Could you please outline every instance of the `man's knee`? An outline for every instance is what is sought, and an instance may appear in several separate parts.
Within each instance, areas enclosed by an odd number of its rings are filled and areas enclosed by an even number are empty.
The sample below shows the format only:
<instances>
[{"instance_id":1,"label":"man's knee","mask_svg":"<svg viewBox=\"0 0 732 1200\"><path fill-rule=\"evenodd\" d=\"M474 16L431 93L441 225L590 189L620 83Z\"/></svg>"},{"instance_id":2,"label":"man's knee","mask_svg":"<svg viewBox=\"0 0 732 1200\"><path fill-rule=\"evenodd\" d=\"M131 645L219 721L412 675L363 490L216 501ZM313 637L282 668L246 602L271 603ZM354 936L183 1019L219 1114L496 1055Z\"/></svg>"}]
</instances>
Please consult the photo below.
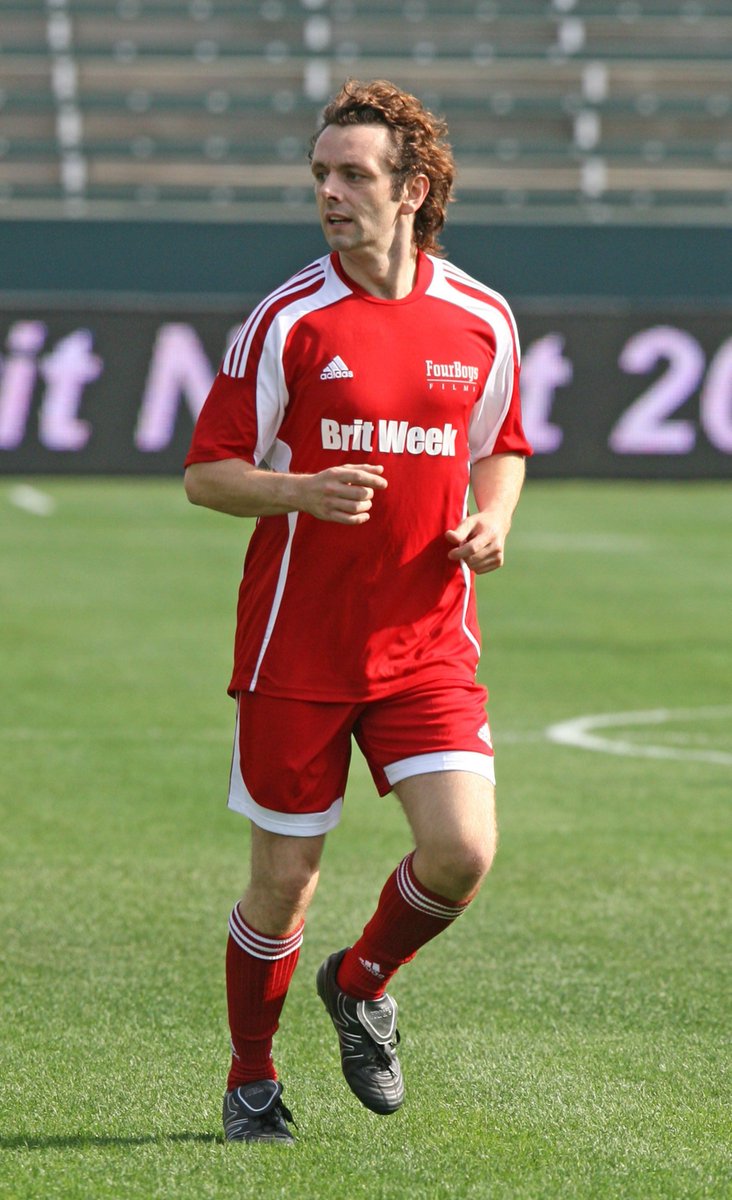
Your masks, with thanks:
<instances>
[{"instance_id":1,"label":"man's knee","mask_svg":"<svg viewBox=\"0 0 732 1200\"><path fill-rule=\"evenodd\" d=\"M318 869L307 858L294 855L284 859L275 860L264 877L258 872L258 881L272 896L285 905L299 906L302 902L310 897L318 878Z\"/></svg>"},{"instance_id":2,"label":"man's knee","mask_svg":"<svg viewBox=\"0 0 732 1200\"><path fill-rule=\"evenodd\" d=\"M317 885L323 838L301 838L272 835L255 828L252 835L251 871L250 882L242 903L242 909L260 933L284 935L294 923L304 918L308 906Z\"/></svg>"},{"instance_id":3,"label":"man's knee","mask_svg":"<svg viewBox=\"0 0 732 1200\"><path fill-rule=\"evenodd\" d=\"M441 841L419 846L415 858L415 871L427 886L441 895L454 900L469 900L479 889L490 869L495 855L495 836L491 835L480 839Z\"/></svg>"},{"instance_id":4,"label":"man's knee","mask_svg":"<svg viewBox=\"0 0 732 1200\"><path fill-rule=\"evenodd\" d=\"M496 828L494 790L488 781L476 775L458 772L447 772L426 776L415 776L402 782L397 790L413 830L416 847L414 866L415 874L427 888L451 900L460 901L472 898L491 867L496 847Z\"/></svg>"},{"instance_id":5,"label":"man's knee","mask_svg":"<svg viewBox=\"0 0 732 1200\"><path fill-rule=\"evenodd\" d=\"M492 806L486 820L476 824L444 826L441 830L418 839L414 863L415 873L428 888L447 898L459 901L471 899L477 892L492 866L497 846L497 830Z\"/></svg>"}]
</instances>

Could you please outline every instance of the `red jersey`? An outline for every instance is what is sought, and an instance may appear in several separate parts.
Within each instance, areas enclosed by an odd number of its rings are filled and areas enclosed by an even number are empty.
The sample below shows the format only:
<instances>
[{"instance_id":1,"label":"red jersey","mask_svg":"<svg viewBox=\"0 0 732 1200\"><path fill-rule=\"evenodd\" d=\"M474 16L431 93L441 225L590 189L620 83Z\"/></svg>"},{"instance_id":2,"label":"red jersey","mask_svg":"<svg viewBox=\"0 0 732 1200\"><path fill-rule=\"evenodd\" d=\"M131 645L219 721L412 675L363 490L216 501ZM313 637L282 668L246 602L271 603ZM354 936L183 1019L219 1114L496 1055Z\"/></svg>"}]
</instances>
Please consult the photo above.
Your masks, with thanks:
<instances>
[{"instance_id":1,"label":"red jersey","mask_svg":"<svg viewBox=\"0 0 732 1200\"><path fill-rule=\"evenodd\" d=\"M470 463L496 452L532 453L521 426L519 399L519 347L515 323L505 300L446 261L419 253L415 288L405 299L377 299L348 278L335 252L312 263L264 300L241 327L224 360L197 422L186 465L235 457L273 470L307 474L352 462L382 464L389 488L375 494L369 521L355 527L326 522L301 512L259 517L247 551L239 595L232 690L323 701L366 700L434 681L474 682L480 649L472 573L449 559L445 533L467 515Z\"/></svg>"}]
</instances>

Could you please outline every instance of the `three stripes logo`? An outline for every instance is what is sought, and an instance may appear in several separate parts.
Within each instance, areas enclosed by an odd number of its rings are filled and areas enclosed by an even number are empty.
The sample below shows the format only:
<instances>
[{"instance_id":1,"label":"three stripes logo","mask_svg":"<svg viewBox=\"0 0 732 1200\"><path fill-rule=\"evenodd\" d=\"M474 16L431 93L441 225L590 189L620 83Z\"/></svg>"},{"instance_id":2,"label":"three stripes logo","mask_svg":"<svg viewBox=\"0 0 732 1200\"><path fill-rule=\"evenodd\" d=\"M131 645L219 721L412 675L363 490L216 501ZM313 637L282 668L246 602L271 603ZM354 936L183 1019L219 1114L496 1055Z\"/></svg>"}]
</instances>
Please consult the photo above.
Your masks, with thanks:
<instances>
[{"instance_id":1,"label":"three stripes logo","mask_svg":"<svg viewBox=\"0 0 732 1200\"><path fill-rule=\"evenodd\" d=\"M322 380L353 378L353 373L347 366L340 356L335 356L327 365L321 373L319 378Z\"/></svg>"}]
</instances>

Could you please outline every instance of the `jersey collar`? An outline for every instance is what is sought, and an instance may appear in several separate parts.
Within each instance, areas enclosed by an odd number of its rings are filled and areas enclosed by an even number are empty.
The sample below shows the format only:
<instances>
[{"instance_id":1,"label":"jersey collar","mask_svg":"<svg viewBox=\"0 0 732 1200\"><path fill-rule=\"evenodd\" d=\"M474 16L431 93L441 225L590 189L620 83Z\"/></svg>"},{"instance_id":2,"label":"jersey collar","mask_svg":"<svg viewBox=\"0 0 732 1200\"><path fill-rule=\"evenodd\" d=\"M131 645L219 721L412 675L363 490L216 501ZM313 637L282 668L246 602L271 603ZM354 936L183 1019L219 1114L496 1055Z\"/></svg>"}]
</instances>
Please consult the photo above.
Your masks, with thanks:
<instances>
[{"instance_id":1,"label":"jersey collar","mask_svg":"<svg viewBox=\"0 0 732 1200\"><path fill-rule=\"evenodd\" d=\"M372 303L390 305L402 305L411 303L419 299L424 295L432 280L434 273L434 267L430 257L418 249L417 258L417 266L415 286L407 296L399 299L390 299L374 296L359 285L343 269L338 252L334 250L330 255L330 260L334 270L343 283L358 297Z\"/></svg>"}]
</instances>

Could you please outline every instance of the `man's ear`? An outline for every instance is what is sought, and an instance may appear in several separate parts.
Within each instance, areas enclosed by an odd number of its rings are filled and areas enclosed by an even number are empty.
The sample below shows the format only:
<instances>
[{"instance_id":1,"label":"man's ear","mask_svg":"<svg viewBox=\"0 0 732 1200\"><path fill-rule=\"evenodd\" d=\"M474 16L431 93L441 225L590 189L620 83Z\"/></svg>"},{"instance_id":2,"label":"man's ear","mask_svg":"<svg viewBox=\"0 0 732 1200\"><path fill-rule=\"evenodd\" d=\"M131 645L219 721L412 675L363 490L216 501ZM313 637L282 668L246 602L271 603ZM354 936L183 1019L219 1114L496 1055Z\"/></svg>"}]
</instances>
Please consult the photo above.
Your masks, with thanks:
<instances>
[{"instance_id":1,"label":"man's ear","mask_svg":"<svg viewBox=\"0 0 732 1200\"><path fill-rule=\"evenodd\" d=\"M410 215L416 213L424 202L430 190L429 180L427 176L420 173L411 178L405 185L404 194L400 211L404 215Z\"/></svg>"}]
</instances>

